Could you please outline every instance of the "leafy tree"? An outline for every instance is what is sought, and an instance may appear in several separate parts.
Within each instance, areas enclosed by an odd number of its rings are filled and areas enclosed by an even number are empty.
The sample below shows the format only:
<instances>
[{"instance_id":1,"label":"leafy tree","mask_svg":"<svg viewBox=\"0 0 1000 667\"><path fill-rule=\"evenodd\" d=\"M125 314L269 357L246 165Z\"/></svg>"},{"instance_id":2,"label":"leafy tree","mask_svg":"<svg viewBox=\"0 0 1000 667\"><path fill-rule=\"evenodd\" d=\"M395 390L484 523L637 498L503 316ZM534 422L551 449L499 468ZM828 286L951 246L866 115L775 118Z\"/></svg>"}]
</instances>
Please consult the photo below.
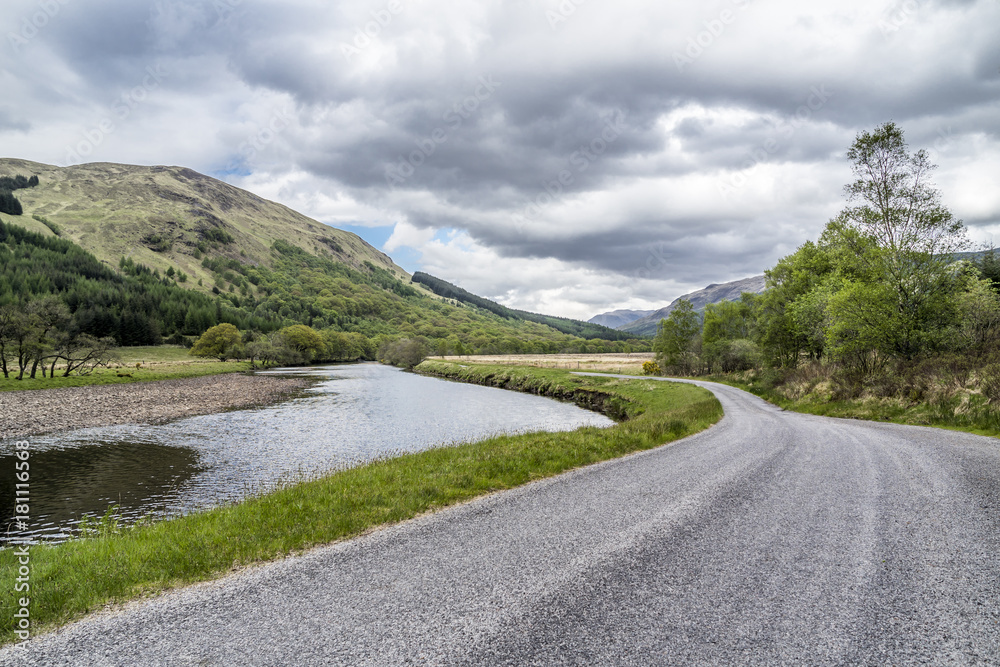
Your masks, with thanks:
<instances>
[{"instance_id":1,"label":"leafy tree","mask_svg":"<svg viewBox=\"0 0 1000 667\"><path fill-rule=\"evenodd\" d=\"M430 351L426 341L418 339L403 339L386 343L379 352L379 357L392 364L408 370L413 368L426 358Z\"/></svg>"},{"instance_id":2,"label":"leafy tree","mask_svg":"<svg viewBox=\"0 0 1000 667\"><path fill-rule=\"evenodd\" d=\"M692 373L698 365L696 344L700 342L701 322L690 301L681 299L666 318L660 321L653 346L657 363L668 372Z\"/></svg>"},{"instance_id":3,"label":"leafy tree","mask_svg":"<svg viewBox=\"0 0 1000 667\"><path fill-rule=\"evenodd\" d=\"M215 357L222 361L242 355L242 337L239 331L233 324L224 323L212 327L205 331L194 344L190 351L190 355L205 357Z\"/></svg>"},{"instance_id":4,"label":"leafy tree","mask_svg":"<svg viewBox=\"0 0 1000 667\"><path fill-rule=\"evenodd\" d=\"M959 328L960 346L978 359L996 350L1000 344L1000 298L994 290L990 280L969 276L967 285L960 297L958 308L960 324Z\"/></svg>"},{"instance_id":5,"label":"leafy tree","mask_svg":"<svg viewBox=\"0 0 1000 667\"><path fill-rule=\"evenodd\" d=\"M857 345L853 355L869 344L873 355L911 357L942 343L938 335L954 312L958 275L951 267L953 254L967 246L964 225L941 204L940 192L929 183L930 172L935 168L924 149L910 154L901 129L889 121L872 132L859 133L848 154L856 180L844 188L850 205L826 227L823 241L838 251L839 269L845 281L842 289L831 303L836 319L847 320Z\"/></svg>"},{"instance_id":6,"label":"leafy tree","mask_svg":"<svg viewBox=\"0 0 1000 667\"><path fill-rule=\"evenodd\" d=\"M324 355L326 351L326 345L322 336L310 326L299 324L283 328L279 332L287 346L301 355L303 361L309 363Z\"/></svg>"},{"instance_id":7,"label":"leafy tree","mask_svg":"<svg viewBox=\"0 0 1000 667\"><path fill-rule=\"evenodd\" d=\"M703 317L702 346L702 355L710 372L716 365L724 372L747 369L755 363L761 354L756 344L749 340L755 330L756 319L753 307L753 297L736 301L726 301L706 306Z\"/></svg>"}]
</instances>

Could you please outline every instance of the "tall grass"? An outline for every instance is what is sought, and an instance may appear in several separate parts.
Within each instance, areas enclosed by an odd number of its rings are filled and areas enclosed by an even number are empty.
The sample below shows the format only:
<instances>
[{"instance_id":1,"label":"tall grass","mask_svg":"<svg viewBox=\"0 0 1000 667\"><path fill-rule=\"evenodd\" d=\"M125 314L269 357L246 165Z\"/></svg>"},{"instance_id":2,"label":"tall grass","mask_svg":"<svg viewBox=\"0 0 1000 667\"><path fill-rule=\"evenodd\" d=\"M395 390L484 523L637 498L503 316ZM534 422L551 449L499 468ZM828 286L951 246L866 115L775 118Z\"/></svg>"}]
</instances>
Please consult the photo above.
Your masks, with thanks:
<instances>
[{"instance_id":1,"label":"tall grass","mask_svg":"<svg viewBox=\"0 0 1000 667\"><path fill-rule=\"evenodd\" d=\"M707 378L739 387L787 409L819 415L949 428L985 435L1000 436L1000 364L982 362L954 356L941 356L918 361L900 362L876 375L858 375L836 365L813 362L791 370L769 369L715 376Z\"/></svg>"},{"instance_id":2,"label":"tall grass","mask_svg":"<svg viewBox=\"0 0 1000 667\"><path fill-rule=\"evenodd\" d=\"M270 560L359 534L375 526L402 521L426 512L576 468L660 445L707 428L722 416L721 406L709 392L691 385L609 378L574 377L565 371L477 366L472 373L454 364L437 363L421 369L470 381L499 382L543 393L567 392L585 402L599 399L626 420L606 429L587 427L570 432L507 435L380 460L284 488L240 503L121 531L112 519L95 528L96 537L57 544L31 547L31 618L35 629L64 623L111 603L128 600L175 586L217 577L239 566ZM0 596L0 641L13 642L14 595ZM0 552L0 581L12 587L18 565L10 549Z\"/></svg>"}]
</instances>

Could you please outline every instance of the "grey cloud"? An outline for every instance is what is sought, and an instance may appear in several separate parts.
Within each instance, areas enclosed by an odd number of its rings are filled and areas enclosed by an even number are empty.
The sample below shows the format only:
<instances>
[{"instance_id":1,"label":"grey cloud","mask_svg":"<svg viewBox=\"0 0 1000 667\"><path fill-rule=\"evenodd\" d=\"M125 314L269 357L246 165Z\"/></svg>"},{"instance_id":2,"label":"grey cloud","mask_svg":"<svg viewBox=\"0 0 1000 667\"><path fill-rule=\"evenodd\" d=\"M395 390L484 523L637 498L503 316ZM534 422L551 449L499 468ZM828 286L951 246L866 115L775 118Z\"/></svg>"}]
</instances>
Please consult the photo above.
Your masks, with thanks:
<instances>
[{"instance_id":1,"label":"grey cloud","mask_svg":"<svg viewBox=\"0 0 1000 667\"><path fill-rule=\"evenodd\" d=\"M193 99L188 116L149 114L148 135L161 138L196 123L215 128L219 147L192 168L235 162L250 171L260 165L239 155L243 132L229 130L237 109L288 96L294 118L267 149L275 176L302 171L365 206L379 207L417 227L465 229L477 241L505 257L557 260L625 277L649 263L650 248L663 248L672 258L657 265L650 280L712 282L754 274L822 227L848 173L842 155L856 133L892 118L903 126L913 147L933 147L948 165L997 146L1000 127L1000 49L995 39L1000 2L925 2L888 34L861 0L831 9L786 3L753 3L689 65L679 70L673 56L730 3L622 6L620 23L606 22L601 4L586 4L554 30L548 26L545 2L426 6L428 12L404 8L355 60L340 52L371 13L385 8L386 2L335 4L306 0L289 4L259 0L180 0L69 3L37 42L79 80L61 87L45 86L46 71L16 74L32 105L52 115L0 112L0 127L40 133L89 104L107 104L153 61L171 66L169 90ZM638 213L604 215L567 205L593 196L625 212L632 203L619 194L640 183L664 183L662 202L649 185ZM745 178L739 210L721 204L713 182L733 173ZM518 218L565 172L571 177L528 224ZM499 82L495 90L456 117L455 108L474 98L483 76ZM580 153L620 117L620 131L593 156ZM387 170L408 165L412 173L387 182ZM161 163L180 162L164 142ZM232 102L199 102L230 94ZM988 213L974 224L992 224Z\"/></svg>"}]
</instances>

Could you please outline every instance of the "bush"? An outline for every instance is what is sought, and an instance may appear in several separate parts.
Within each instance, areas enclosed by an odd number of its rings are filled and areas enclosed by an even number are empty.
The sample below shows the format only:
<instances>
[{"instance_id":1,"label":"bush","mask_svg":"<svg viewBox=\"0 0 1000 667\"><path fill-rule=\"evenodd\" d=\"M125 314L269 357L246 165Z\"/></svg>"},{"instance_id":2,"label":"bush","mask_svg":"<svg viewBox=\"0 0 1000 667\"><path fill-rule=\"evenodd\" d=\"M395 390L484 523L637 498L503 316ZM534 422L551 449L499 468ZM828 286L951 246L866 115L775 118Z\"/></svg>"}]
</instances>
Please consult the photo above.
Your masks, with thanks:
<instances>
[{"instance_id":1,"label":"bush","mask_svg":"<svg viewBox=\"0 0 1000 667\"><path fill-rule=\"evenodd\" d=\"M190 354L194 356L215 357L222 361L232 358L238 358L243 355L242 342L242 336L234 325L227 323L223 323L210 328L203 333L191 349Z\"/></svg>"},{"instance_id":2,"label":"bush","mask_svg":"<svg viewBox=\"0 0 1000 667\"><path fill-rule=\"evenodd\" d=\"M172 246L172 240L158 233L153 233L143 237L143 242L152 250L156 252L165 252L170 250Z\"/></svg>"},{"instance_id":3,"label":"bush","mask_svg":"<svg viewBox=\"0 0 1000 667\"><path fill-rule=\"evenodd\" d=\"M427 357L430 351L428 345L422 340L409 338L385 343L379 351L379 358L383 361L409 370L417 365Z\"/></svg>"},{"instance_id":4,"label":"bush","mask_svg":"<svg viewBox=\"0 0 1000 667\"><path fill-rule=\"evenodd\" d=\"M992 363L982 368L979 374L979 379L980 389L985 397L992 403L1000 399L1000 364Z\"/></svg>"},{"instance_id":5,"label":"bush","mask_svg":"<svg viewBox=\"0 0 1000 667\"><path fill-rule=\"evenodd\" d=\"M654 361L645 361L642 366L642 370L644 375L659 375L663 373L659 365Z\"/></svg>"}]
</instances>

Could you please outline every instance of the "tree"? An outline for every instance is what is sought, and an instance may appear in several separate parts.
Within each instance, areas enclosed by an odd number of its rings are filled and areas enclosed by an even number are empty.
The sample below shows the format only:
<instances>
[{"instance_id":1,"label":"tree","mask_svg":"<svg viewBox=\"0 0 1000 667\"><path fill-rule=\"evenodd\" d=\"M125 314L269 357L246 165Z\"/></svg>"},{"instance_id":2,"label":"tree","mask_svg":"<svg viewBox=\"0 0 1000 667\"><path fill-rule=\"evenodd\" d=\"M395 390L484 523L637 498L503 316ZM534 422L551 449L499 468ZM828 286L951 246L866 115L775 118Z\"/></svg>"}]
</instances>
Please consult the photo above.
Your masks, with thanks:
<instances>
[{"instance_id":1,"label":"tree","mask_svg":"<svg viewBox=\"0 0 1000 667\"><path fill-rule=\"evenodd\" d=\"M298 324L283 328L279 332L287 345L300 354L303 360L307 363L311 362L324 354L326 347L323 337L313 328L302 324Z\"/></svg>"},{"instance_id":2,"label":"tree","mask_svg":"<svg viewBox=\"0 0 1000 667\"><path fill-rule=\"evenodd\" d=\"M380 359L408 370L419 364L429 353L429 347L426 341L419 339L405 339L384 343L379 353Z\"/></svg>"},{"instance_id":3,"label":"tree","mask_svg":"<svg viewBox=\"0 0 1000 667\"><path fill-rule=\"evenodd\" d=\"M966 288L959 300L959 339L961 346L978 358L996 350L1000 341L1000 298L992 287L991 281L970 276Z\"/></svg>"},{"instance_id":4,"label":"tree","mask_svg":"<svg viewBox=\"0 0 1000 667\"><path fill-rule=\"evenodd\" d=\"M201 335L190 351L191 356L215 357L222 361L242 355L242 337L239 331L233 324L223 323L210 328Z\"/></svg>"},{"instance_id":5,"label":"tree","mask_svg":"<svg viewBox=\"0 0 1000 667\"><path fill-rule=\"evenodd\" d=\"M50 355L62 333L68 329L71 318L69 310L65 303L55 296L49 296L33 302L28 305L26 314L35 329L35 339L34 350L29 377L35 379L38 368ZM45 366L42 365L43 377L45 374Z\"/></svg>"},{"instance_id":6,"label":"tree","mask_svg":"<svg viewBox=\"0 0 1000 667\"><path fill-rule=\"evenodd\" d=\"M81 375L89 375L97 366L105 366L111 361L117 358L117 347L115 339L111 337L97 338L88 334L73 335L65 331L57 340L53 351L50 377L55 377L55 366L58 360L63 360L66 366L62 377L67 377L74 371Z\"/></svg>"},{"instance_id":7,"label":"tree","mask_svg":"<svg viewBox=\"0 0 1000 667\"><path fill-rule=\"evenodd\" d=\"M701 322L690 301L681 299L672 310L667 318L660 321L653 346L657 363L666 370L689 374L693 372L697 365L696 342L700 342Z\"/></svg>"},{"instance_id":8,"label":"tree","mask_svg":"<svg viewBox=\"0 0 1000 667\"><path fill-rule=\"evenodd\" d=\"M909 153L901 130L890 121L872 131L859 134L847 155L856 180L844 188L848 201L854 203L828 224L822 241L836 250L845 287L830 304L836 319L849 321L861 346L870 345L873 353L910 358L942 342L934 336L944 330L953 313L960 282L958 273L950 268L954 253L968 246L964 225L941 204L940 194L928 180L934 168L925 150Z\"/></svg>"},{"instance_id":9,"label":"tree","mask_svg":"<svg viewBox=\"0 0 1000 667\"><path fill-rule=\"evenodd\" d=\"M702 355L710 373L714 366L719 366L723 372L746 370L756 364L761 354L756 343L749 340L755 329L754 302L753 294L739 301L726 301L707 305L704 311L702 337Z\"/></svg>"}]
</instances>

